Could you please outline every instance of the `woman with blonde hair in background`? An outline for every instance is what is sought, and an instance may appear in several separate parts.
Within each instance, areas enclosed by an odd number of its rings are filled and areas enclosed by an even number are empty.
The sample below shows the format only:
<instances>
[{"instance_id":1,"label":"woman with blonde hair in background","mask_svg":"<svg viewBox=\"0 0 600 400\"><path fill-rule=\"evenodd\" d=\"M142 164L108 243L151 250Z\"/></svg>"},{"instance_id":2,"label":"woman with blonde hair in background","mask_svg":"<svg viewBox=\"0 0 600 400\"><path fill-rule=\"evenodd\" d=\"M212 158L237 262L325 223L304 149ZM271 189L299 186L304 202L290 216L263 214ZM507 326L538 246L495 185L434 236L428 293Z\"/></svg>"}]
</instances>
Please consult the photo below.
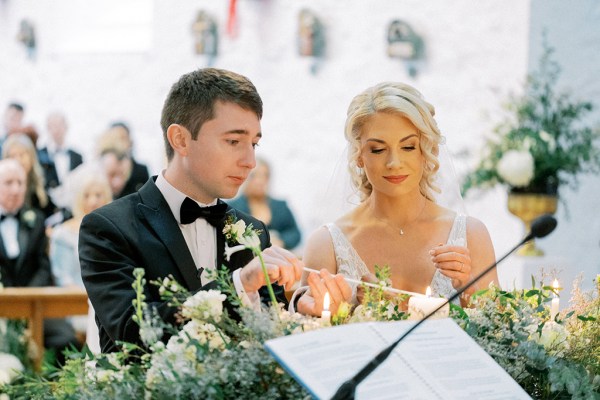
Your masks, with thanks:
<instances>
[{"instance_id":1,"label":"woman with blonde hair in background","mask_svg":"<svg viewBox=\"0 0 600 400\"><path fill-rule=\"evenodd\" d=\"M50 259L52 271L57 286L78 288L85 289L81 275L78 247L80 225L84 216L102 206L112 202L112 195L110 186L105 176L97 168L82 165L69 175L66 183L72 196L72 206L73 217L53 229L50 240ZM89 324L93 324L91 331L95 331L95 325L93 321L93 310L90 304L90 317L75 317L70 320L76 331L91 333ZM99 349L98 338L87 337L87 343L92 350Z\"/></svg>"},{"instance_id":2,"label":"woman with blonde hair in background","mask_svg":"<svg viewBox=\"0 0 600 400\"><path fill-rule=\"evenodd\" d=\"M20 133L16 133L9 136L4 143L2 149L2 158L10 158L18 160L25 170L27 175L27 186L25 202L26 206L37 208L43 211L46 219L57 211L56 207L47 195L45 188L45 182L43 170L39 162L36 149L32 141L26 134Z\"/></svg>"}]
</instances>

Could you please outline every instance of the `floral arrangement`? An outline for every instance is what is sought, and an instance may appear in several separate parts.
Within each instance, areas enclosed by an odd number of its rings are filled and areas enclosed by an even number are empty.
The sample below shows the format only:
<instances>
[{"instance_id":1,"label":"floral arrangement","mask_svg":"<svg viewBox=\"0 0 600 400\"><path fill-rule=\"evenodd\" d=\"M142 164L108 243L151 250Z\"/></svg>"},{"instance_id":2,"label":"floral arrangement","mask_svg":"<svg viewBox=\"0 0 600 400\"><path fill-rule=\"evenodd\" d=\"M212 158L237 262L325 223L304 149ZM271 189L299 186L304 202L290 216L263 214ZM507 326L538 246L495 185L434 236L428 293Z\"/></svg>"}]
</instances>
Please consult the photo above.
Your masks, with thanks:
<instances>
[{"instance_id":1,"label":"floral arrangement","mask_svg":"<svg viewBox=\"0 0 600 400\"><path fill-rule=\"evenodd\" d=\"M573 100L568 92L558 92L555 87L560 74L560 66L551 58L552 50L545 44L538 71L528 77L523 95L519 97L513 96L506 108L507 113L505 121L496 127L492 137L487 140L482 157L474 171L467 175L462 187L463 194L476 187L488 188L498 184L505 184L514 192L556 194L559 184L569 184L573 189L577 187L576 174L587 172L600 171L600 152L599 148L600 130L585 126L583 122L593 107L592 102Z\"/></svg>"},{"instance_id":2,"label":"floral arrangement","mask_svg":"<svg viewBox=\"0 0 600 400\"><path fill-rule=\"evenodd\" d=\"M600 275L596 281L596 295L574 297L575 301L571 307L551 320L547 304L555 295L554 288L547 286L536 288L534 282L532 288L527 290L504 291L497 287L492 287L476 294L473 299L473 308L461 309L456 307L454 317L470 336L508 372L534 399L557 399L561 398L584 399L597 399L600 395L600 325L598 321L600 317Z\"/></svg>"},{"instance_id":3,"label":"floral arrangement","mask_svg":"<svg viewBox=\"0 0 600 400\"><path fill-rule=\"evenodd\" d=\"M95 355L88 351L70 353L65 366L49 377L22 376L10 385L0 385L0 390L15 398L42 399L95 399L118 398L171 399L205 398L210 399L253 398L270 399L307 399L310 395L267 354L263 344L269 339L323 328L330 325L316 318L286 311L280 304L258 310L241 306L226 270L217 271L215 276L222 290L199 291L193 295L171 278L150 284L158 285L161 296L179 309L179 326L166 325L145 302L143 290L146 283L142 269L136 269L133 287L137 294L133 306L143 345L121 343L121 352ZM552 287L544 286L527 290L510 292L494 287L476 293L472 301L475 308L467 310L451 304L451 317L515 379L532 397L542 399L554 398L597 399L600 395L600 276L593 293L588 294L577 292L571 309L550 320L547 304L557 294ZM331 321L332 325L355 322L399 320L408 316L402 308L401 299L391 297L384 291L390 271L385 268L376 268L380 286L374 289L365 286L362 304L353 310L349 305L342 305ZM244 248L256 248L253 238L257 233L240 225L238 243L245 242ZM227 296L236 308L239 318L234 318L223 308Z\"/></svg>"},{"instance_id":4,"label":"floral arrangement","mask_svg":"<svg viewBox=\"0 0 600 400\"><path fill-rule=\"evenodd\" d=\"M22 373L26 371L31 372L33 369L32 356L33 356L28 333L25 328L24 321L8 320L0 318L0 386L11 383Z\"/></svg>"}]
</instances>

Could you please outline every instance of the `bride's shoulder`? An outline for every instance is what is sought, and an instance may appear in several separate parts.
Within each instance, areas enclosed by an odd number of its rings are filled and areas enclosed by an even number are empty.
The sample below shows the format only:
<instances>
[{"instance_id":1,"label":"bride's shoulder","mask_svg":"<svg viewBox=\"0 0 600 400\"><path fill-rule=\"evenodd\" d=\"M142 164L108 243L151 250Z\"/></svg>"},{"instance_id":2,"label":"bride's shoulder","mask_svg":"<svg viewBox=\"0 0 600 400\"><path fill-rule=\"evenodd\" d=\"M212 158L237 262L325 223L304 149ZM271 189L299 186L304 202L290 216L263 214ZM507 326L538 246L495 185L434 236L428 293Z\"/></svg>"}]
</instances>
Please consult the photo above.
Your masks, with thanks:
<instances>
[{"instance_id":1,"label":"bride's shoulder","mask_svg":"<svg viewBox=\"0 0 600 400\"><path fill-rule=\"evenodd\" d=\"M329 230L327 226L323 225L311 233L308 237L304 251L303 260L307 266L319 266L319 268L326 268L331 271L335 271L336 264L332 238Z\"/></svg>"},{"instance_id":2,"label":"bride's shoulder","mask_svg":"<svg viewBox=\"0 0 600 400\"><path fill-rule=\"evenodd\" d=\"M470 216L466 216L467 232L470 238L471 236L476 237L481 237L481 235L488 236L489 238L489 233L485 224L480 220L474 217Z\"/></svg>"}]
</instances>

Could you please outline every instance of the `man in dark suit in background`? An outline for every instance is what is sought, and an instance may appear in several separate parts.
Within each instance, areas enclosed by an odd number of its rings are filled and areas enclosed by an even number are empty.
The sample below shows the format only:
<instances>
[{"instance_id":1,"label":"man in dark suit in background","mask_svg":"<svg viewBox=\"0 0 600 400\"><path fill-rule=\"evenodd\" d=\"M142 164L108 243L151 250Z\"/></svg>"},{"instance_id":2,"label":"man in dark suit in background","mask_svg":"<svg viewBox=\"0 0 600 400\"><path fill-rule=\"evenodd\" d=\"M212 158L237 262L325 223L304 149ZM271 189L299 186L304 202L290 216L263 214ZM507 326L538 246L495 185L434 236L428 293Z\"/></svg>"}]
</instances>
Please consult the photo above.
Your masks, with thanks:
<instances>
[{"instance_id":1,"label":"man in dark suit in background","mask_svg":"<svg viewBox=\"0 0 600 400\"><path fill-rule=\"evenodd\" d=\"M124 121L117 121L110 124L111 129L120 129L123 133L123 139L128 147L129 157L131 161L131 168L129 177L121 193L116 198L122 197L128 194L130 194L138 190L144 185L149 178L148 167L144 164L139 163L134 157L133 150L133 143L129 126Z\"/></svg>"},{"instance_id":2,"label":"man in dark suit in background","mask_svg":"<svg viewBox=\"0 0 600 400\"><path fill-rule=\"evenodd\" d=\"M62 184L68 173L83 163L83 159L80 153L66 147L65 141L68 129L68 125L65 116L57 111L48 116L47 120L48 142L45 147L41 148L38 152L39 161L44 170L46 189L54 188Z\"/></svg>"},{"instance_id":3,"label":"man in dark suit in background","mask_svg":"<svg viewBox=\"0 0 600 400\"><path fill-rule=\"evenodd\" d=\"M26 177L24 169L18 161L13 159L5 159L0 161L0 279L3 285L9 287L36 287L53 286L53 282L49 260L47 254L47 239L45 234L44 217L41 211L24 207L26 187ZM57 359L61 364L65 361L61 351L72 345L76 345L77 341L72 326L62 319L45 319L44 324L44 346L57 351Z\"/></svg>"},{"instance_id":4,"label":"man in dark suit in background","mask_svg":"<svg viewBox=\"0 0 600 400\"><path fill-rule=\"evenodd\" d=\"M243 304L253 307L260 306L261 297L258 291L266 284L259 260L248 250L235 253L229 261L224 259L225 238L223 232L226 221L240 218L260 231L260 242L270 281L278 283L288 289L300 278L303 265L291 252L278 247L271 247L268 231L263 223L226 205L220 198L233 198L255 164L255 147L261 137L262 102L254 86L247 78L225 70L206 68L184 75L173 85L164 104L161 120L168 165L159 175L149 180L138 192L115 201L85 216L80 231L79 248L83 280L96 313L102 352L117 351L116 341L140 342L138 325L132 320L135 293L132 288L134 267L144 268L147 281L160 280L170 274L192 292L217 287L204 272L224 265L229 269L236 290ZM146 301L166 322L175 323L175 309L161 300L156 286L146 286L145 291ZM278 287L279 300L285 302L282 287ZM205 214L197 220L193 213Z\"/></svg>"}]
</instances>

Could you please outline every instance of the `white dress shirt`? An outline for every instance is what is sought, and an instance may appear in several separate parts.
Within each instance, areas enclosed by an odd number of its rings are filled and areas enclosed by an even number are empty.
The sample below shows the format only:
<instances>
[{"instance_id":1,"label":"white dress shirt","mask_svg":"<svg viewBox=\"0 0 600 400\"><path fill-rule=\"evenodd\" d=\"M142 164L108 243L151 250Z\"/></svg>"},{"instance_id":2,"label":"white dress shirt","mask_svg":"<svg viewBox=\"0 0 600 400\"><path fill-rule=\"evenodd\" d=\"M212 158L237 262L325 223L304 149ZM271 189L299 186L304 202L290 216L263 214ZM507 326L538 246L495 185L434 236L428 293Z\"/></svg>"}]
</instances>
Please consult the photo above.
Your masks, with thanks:
<instances>
[{"instance_id":1,"label":"white dress shirt","mask_svg":"<svg viewBox=\"0 0 600 400\"><path fill-rule=\"evenodd\" d=\"M53 160L59 181L59 183L63 183L70 170L70 158L68 152L65 148L58 149L54 143L48 143L47 150L48 148L49 157Z\"/></svg>"},{"instance_id":2,"label":"white dress shirt","mask_svg":"<svg viewBox=\"0 0 600 400\"><path fill-rule=\"evenodd\" d=\"M187 244L197 269L201 267L204 269L200 277L201 284L205 285L211 281L207 276L208 272L216 270L217 256L216 228L211 225L203 218L198 218L195 222L188 224L181 224L180 213L181 205L187 196L171 185L164 177L164 169L158 176L156 182L157 187L164 197L176 220ZM240 269L236 269L233 273L232 277L234 286L244 305L257 309L260 309L260 297L258 292L246 293L240 278ZM201 207L206 207L217 204L216 198L211 204L196 203Z\"/></svg>"},{"instance_id":3,"label":"white dress shirt","mask_svg":"<svg viewBox=\"0 0 600 400\"><path fill-rule=\"evenodd\" d=\"M4 246L6 252L9 259L13 259L17 258L20 254L20 247L18 241L18 235L19 221L13 216L8 216L0 222L0 232ZM0 211L0 215L7 215L1 209Z\"/></svg>"}]
</instances>

